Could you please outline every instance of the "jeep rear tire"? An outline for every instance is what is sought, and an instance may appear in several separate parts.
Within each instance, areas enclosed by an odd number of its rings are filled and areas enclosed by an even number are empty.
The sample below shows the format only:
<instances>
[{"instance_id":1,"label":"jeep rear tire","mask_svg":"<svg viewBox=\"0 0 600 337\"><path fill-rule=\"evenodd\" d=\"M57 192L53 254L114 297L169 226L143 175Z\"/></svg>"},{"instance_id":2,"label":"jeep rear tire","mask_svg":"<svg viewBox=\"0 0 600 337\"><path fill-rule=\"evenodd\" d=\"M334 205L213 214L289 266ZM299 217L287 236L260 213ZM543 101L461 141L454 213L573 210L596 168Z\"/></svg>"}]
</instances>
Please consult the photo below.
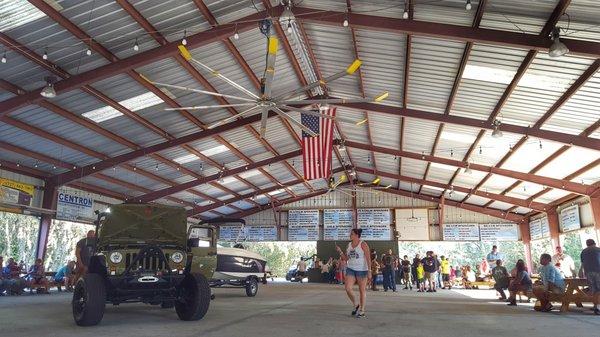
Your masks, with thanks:
<instances>
[{"instance_id":1,"label":"jeep rear tire","mask_svg":"<svg viewBox=\"0 0 600 337\"><path fill-rule=\"evenodd\" d=\"M211 290L208 281L203 275L199 274L196 275L188 274L179 286L180 300L175 302L175 307L177 314L181 320L190 321L202 319L208 310L210 303Z\"/></svg>"},{"instance_id":2,"label":"jeep rear tire","mask_svg":"<svg viewBox=\"0 0 600 337\"><path fill-rule=\"evenodd\" d=\"M251 277L247 280L245 288L246 290L246 295L249 297L255 297L258 291L258 281L256 277Z\"/></svg>"},{"instance_id":3,"label":"jeep rear tire","mask_svg":"<svg viewBox=\"0 0 600 337\"><path fill-rule=\"evenodd\" d=\"M96 325L102 320L105 308L106 296L106 289L104 280L100 274L87 274L79 279L75 287L72 302L72 306L73 316L76 324L80 326L91 326Z\"/></svg>"}]
</instances>

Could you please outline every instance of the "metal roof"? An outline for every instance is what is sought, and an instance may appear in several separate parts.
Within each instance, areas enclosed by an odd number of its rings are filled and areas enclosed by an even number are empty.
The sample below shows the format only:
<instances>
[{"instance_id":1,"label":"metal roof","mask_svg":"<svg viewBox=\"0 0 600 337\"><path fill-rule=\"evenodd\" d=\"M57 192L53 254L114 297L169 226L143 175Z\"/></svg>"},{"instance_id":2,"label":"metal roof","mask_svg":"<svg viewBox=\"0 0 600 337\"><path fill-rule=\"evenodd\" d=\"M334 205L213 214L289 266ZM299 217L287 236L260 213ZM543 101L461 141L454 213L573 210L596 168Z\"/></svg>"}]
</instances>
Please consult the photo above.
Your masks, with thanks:
<instances>
[{"instance_id":1,"label":"metal roof","mask_svg":"<svg viewBox=\"0 0 600 337\"><path fill-rule=\"evenodd\" d=\"M342 162L368 171L357 173L357 181L368 182L381 175L381 184L403 193L410 190L429 200L445 195L448 200L479 206L480 210L529 214L530 208L474 194L477 190L551 205L570 196L569 191L518 178L516 172L572 182L587 186L600 182L600 150L552 140L503 131L503 138L494 138L490 130L483 132L474 124L461 124L460 120L480 121L483 129L492 121L589 139L600 139L600 76L596 59L574 53L551 59L546 51L537 51L529 64L523 64L529 48L502 45L483 38L468 44L443 32L410 35L378 29L369 24L345 27L328 23L328 18L307 19L298 14L292 34L282 23L273 90L275 96L297 88L315 76L326 77L345 69L357 56L364 62L359 73L325 85L329 96L346 98L374 97L387 90L390 96L380 104L393 107L390 114L342 105L337 110L336 137L369 146L365 150L348 146L339 159L334 155L332 167L340 177ZM257 83L264 73L266 40L256 27L238 30L245 18L269 7L277 7L280 1L203 1L205 8L193 0L128 1L155 31L147 31L135 16L117 2L63 0L56 9L49 9L37 1L18 0L19 6L0 5L0 16L10 19L0 24L0 48L6 52L7 63L0 64L0 103L16 100L24 92L43 88L46 76L59 73L66 77L86 76L117 60L129 60L163 46L153 36L156 32L170 42L223 26L224 32L216 41L189 49L193 56L253 92L258 92ZM98 122L86 118L86 112L112 111L106 101L113 101L113 106L125 107L132 98L152 94L153 87L124 68L47 100L26 105L0 117L0 160L38 171L48 177L69 171L71 165L79 168L202 131L208 126L243 110L243 108L173 111L163 110L172 106L220 105L223 101L208 95L158 87L174 101L159 99L142 108L128 107L135 119L124 114ZM299 150L300 128L270 117L264 141L258 137L259 122L143 155L79 179L84 183L127 196L139 196L220 173L221 165L231 170ZM401 20L406 9L416 23L444 24L468 29L474 25L495 31L538 36L564 1L538 1L500 0L472 1L473 10L467 11L463 0L427 1L358 0L294 1L313 12L323 10L367 16L374 21ZM290 207L329 206L329 202L302 201L303 196L328 190L324 179L287 186L303 175L300 155L255 169L174 192L155 201L173 204L212 206L200 216L215 217L221 214L250 214L259 205L292 202ZM195 72L188 71L180 59L159 56L132 70L155 81L237 96L238 90L194 64ZM561 38L600 43L600 5L594 0L571 0L564 15L553 19L561 29ZM465 163L502 168L516 173L509 176L475 170L465 173ZM393 207L395 195L369 204ZM348 196L334 193L334 205L343 206ZM90 55L85 54L90 40L80 36L85 33L97 44ZM473 193L455 191L449 195L449 186L469 189ZM380 152L379 148L404 151L405 155ZM43 12L52 10L62 17L56 21ZM429 117L401 116L409 110ZM49 157L65 163L58 166L42 159ZM509 85L516 74L522 78L513 88ZM236 201L225 207L214 200ZM290 112L292 117L300 120L300 113ZM215 21L206 19L206 8ZM296 98L305 99L309 94L303 93ZM484 3L483 11L475 10Z\"/></svg>"}]
</instances>

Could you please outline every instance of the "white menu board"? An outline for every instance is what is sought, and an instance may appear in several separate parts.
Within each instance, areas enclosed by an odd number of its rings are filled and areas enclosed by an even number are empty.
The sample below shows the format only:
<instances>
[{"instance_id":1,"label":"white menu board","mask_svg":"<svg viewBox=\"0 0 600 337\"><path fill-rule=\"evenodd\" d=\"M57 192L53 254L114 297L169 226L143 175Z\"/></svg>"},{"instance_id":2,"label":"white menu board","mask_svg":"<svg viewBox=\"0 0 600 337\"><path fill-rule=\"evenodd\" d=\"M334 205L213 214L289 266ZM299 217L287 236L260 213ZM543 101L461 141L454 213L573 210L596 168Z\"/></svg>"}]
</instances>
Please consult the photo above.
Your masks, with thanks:
<instances>
[{"instance_id":1,"label":"white menu board","mask_svg":"<svg viewBox=\"0 0 600 337\"><path fill-rule=\"evenodd\" d=\"M319 239L319 210L290 210L288 213L288 241L315 241Z\"/></svg>"},{"instance_id":2,"label":"white menu board","mask_svg":"<svg viewBox=\"0 0 600 337\"><path fill-rule=\"evenodd\" d=\"M382 241L391 239L391 215L389 209L357 209L357 227L363 230L361 238L365 240L369 240Z\"/></svg>"},{"instance_id":3,"label":"white menu board","mask_svg":"<svg viewBox=\"0 0 600 337\"><path fill-rule=\"evenodd\" d=\"M324 240L329 241L348 240L350 231L351 231L353 223L353 211L348 209L325 209L323 212L323 218Z\"/></svg>"},{"instance_id":4,"label":"white menu board","mask_svg":"<svg viewBox=\"0 0 600 337\"><path fill-rule=\"evenodd\" d=\"M500 224L480 224L480 235L481 241L518 241L518 227L516 224L506 223Z\"/></svg>"},{"instance_id":5,"label":"white menu board","mask_svg":"<svg viewBox=\"0 0 600 337\"><path fill-rule=\"evenodd\" d=\"M549 238L550 236L549 222L547 217L545 217L540 219L541 233L542 238Z\"/></svg>"},{"instance_id":6,"label":"white menu board","mask_svg":"<svg viewBox=\"0 0 600 337\"><path fill-rule=\"evenodd\" d=\"M464 223L460 224L443 224L443 241L479 241L480 238L479 225L475 223Z\"/></svg>"},{"instance_id":7,"label":"white menu board","mask_svg":"<svg viewBox=\"0 0 600 337\"><path fill-rule=\"evenodd\" d=\"M219 231L219 240L235 242L246 241L277 241L277 227L270 225L254 225L252 226L220 226Z\"/></svg>"},{"instance_id":8,"label":"white menu board","mask_svg":"<svg viewBox=\"0 0 600 337\"><path fill-rule=\"evenodd\" d=\"M549 226L548 219L549 218L545 217L540 219L534 220L529 223L529 227L530 235L531 240L535 240L549 237L550 233L549 232Z\"/></svg>"},{"instance_id":9,"label":"white menu board","mask_svg":"<svg viewBox=\"0 0 600 337\"><path fill-rule=\"evenodd\" d=\"M256 225L252 226L245 226L246 241L277 241L277 227L270 225Z\"/></svg>"},{"instance_id":10,"label":"white menu board","mask_svg":"<svg viewBox=\"0 0 600 337\"><path fill-rule=\"evenodd\" d=\"M560 228L561 232L566 232L576 230L581 228L580 216L579 211L579 205L573 205L562 210L560 214Z\"/></svg>"}]
</instances>

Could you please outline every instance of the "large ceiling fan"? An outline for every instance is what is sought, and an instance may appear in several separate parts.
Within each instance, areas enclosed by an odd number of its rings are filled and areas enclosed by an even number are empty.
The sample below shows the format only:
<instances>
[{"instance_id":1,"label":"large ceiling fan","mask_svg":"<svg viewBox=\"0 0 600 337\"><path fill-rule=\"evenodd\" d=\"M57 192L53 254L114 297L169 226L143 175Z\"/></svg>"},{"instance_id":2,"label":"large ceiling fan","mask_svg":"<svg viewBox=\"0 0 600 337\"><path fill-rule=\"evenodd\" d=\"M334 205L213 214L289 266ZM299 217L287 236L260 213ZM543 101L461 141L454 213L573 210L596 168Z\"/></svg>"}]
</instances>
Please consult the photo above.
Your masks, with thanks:
<instances>
[{"instance_id":1,"label":"large ceiling fan","mask_svg":"<svg viewBox=\"0 0 600 337\"><path fill-rule=\"evenodd\" d=\"M273 23L269 18L260 22L259 26L261 33L267 37L267 50L265 71L260 81L260 92L256 93L245 88L211 67L194 58L185 46L179 44L179 51L185 59L228 84L240 92L243 96L230 95L153 81L148 78L144 78L154 85L188 91L230 99L237 102L232 104L222 105L191 106L178 108L168 108L164 110L191 110L221 108L244 108L246 109L230 117L221 120L209 126L210 129L242 117L260 113L261 117L260 137L264 139L268 114L270 110L295 125L311 136L318 136L314 132L290 115L288 111L294 111L309 115L360 124L352 120L326 115L317 110L308 110L302 109L296 106L312 105L317 104L322 107L328 104L371 102L381 102L389 96L387 91L371 99L334 99L330 98L314 99L296 99L303 93L319 86L324 86L333 81L354 74L363 63L357 59L344 70L294 90L274 96L272 95L275 70L276 57L278 49L278 38L271 32Z\"/></svg>"}]
</instances>

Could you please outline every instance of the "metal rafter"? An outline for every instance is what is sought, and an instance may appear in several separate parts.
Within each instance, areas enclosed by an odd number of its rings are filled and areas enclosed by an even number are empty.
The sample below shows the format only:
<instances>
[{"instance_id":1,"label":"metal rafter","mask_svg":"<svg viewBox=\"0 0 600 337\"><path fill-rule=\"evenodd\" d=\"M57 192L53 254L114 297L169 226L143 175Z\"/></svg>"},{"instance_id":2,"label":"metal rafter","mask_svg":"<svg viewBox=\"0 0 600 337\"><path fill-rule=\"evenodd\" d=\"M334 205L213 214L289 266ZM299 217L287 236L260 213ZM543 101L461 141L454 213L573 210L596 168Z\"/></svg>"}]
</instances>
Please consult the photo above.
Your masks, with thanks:
<instances>
[{"instance_id":1,"label":"metal rafter","mask_svg":"<svg viewBox=\"0 0 600 337\"><path fill-rule=\"evenodd\" d=\"M406 108L408 104L408 91L409 87L411 55L412 43L412 34L407 34L406 48L405 53L405 60L403 78L403 88L402 107ZM405 121L406 121L405 117L401 117L400 133L399 150L403 150L404 140ZM407 0L408 8L409 20L413 20L414 16L414 7L413 0ZM398 175L402 175L402 158L399 158L398 163ZM401 181L399 180L397 184L397 188L400 189Z\"/></svg>"},{"instance_id":2,"label":"metal rafter","mask_svg":"<svg viewBox=\"0 0 600 337\"><path fill-rule=\"evenodd\" d=\"M527 181L534 183L557 188L583 195L588 195L595 190L593 186L574 182L526 173L490 166L473 163L469 163L469 167L474 170L496 174L516 179ZM351 141L345 141L345 145L350 147L392 155L424 161L433 162L445 165L461 168L467 168L467 162L450 159L405 151L401 151L389 148L369 145Z\"/></svg>"},{"instance_id":3,"label":"metal rafter","mask_svg":"<svg viewBox=\"0 0 600 337\"><path fill-rule=\"evenodd\" d=\"M289 198L281 200L277 202L267 204L237 213L229 214L228 217L238 218L242 218L259 212L273 207L274 208L282 206L286 204L292 203L324 194L329 190L326 189L321 189L313 192L296 197Z\"/></svg>"}]
</instances>

